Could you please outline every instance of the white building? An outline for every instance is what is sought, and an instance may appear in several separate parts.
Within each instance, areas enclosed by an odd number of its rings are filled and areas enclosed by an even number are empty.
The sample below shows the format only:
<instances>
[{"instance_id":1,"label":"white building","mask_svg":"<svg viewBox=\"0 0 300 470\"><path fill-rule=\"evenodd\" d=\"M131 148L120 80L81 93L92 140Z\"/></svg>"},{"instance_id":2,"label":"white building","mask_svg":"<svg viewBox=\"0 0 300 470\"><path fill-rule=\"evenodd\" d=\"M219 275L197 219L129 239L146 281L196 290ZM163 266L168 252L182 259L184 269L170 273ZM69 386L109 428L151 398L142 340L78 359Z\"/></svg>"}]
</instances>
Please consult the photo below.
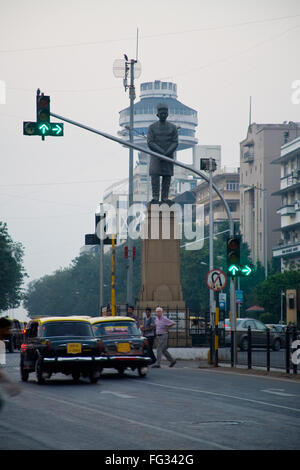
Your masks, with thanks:
<instances>
[{"instance_id":1,"label":"white building","mask_svg":"<svg viewBox=\"0 0 300 470\"><path fill-rule=\"evenodd\" d=\"M276 230L281 232L281 238L277 246L273 246L273 256L281 258L281 270L293 269L300 269L300 136L282 146L280 156L271 162L281 166L280 190L273 193L273 195L281 197L281 204L277 211L281 219L280 227Z\"/></svg>"}]
</instances>

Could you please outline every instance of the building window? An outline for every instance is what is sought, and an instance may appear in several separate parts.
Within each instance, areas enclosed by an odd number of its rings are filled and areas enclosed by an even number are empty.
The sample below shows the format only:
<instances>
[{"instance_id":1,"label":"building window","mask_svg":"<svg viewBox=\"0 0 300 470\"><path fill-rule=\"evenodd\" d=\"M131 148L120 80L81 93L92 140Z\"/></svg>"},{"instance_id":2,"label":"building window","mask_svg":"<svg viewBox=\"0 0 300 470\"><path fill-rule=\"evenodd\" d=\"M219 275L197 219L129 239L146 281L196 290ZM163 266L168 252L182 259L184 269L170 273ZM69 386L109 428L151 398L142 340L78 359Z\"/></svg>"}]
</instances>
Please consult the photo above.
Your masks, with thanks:
<instances>
[{"instance_id":1,"label":"building window","mask_svg":"<svg viewBox=\"0 0 300 470\"><path fill-rule=\"evenodd\" d=\"M237 203L235 202L229 202L228 205L231 212L236 212L237 208Z\"/></svg>"},{"instance_id":2,"label":"building window","mask_svg":"<svg viewBox=\"0 0 300 470\"><path fill-rule=\"evenodd\" d=\"M261 252L262 250L262 234L263 233L259 232L259 248Z\"/></svg>"},{"instance_id":3,"label":"building window","mask_svg":"<svg viewBox=\"0 0 300 470\"><path fill-rule=\"evenodd\" d=\"M154 89L160 89L160 82L155 82L154 85Z\"/></svg>"},{"instance_id":4,"label":"building window","mask_svg":"<svg viewBox=\"0 0 300 470\"><path fill-rule=\"evenodd\" d=\"M162 89L167 89L167 84L168 83L164 82L162 84Z\"/></svg>"},{"instance_id":5,"label":"building window","mask_svg":"<svg viewBox=\"0 0 300 470\"><path fill-rule=\"evenodd\" d=\"M235 181L227 181L226 184L226 190L229 191L239 191L239 183Z\"/></svg>"}]
</instances>

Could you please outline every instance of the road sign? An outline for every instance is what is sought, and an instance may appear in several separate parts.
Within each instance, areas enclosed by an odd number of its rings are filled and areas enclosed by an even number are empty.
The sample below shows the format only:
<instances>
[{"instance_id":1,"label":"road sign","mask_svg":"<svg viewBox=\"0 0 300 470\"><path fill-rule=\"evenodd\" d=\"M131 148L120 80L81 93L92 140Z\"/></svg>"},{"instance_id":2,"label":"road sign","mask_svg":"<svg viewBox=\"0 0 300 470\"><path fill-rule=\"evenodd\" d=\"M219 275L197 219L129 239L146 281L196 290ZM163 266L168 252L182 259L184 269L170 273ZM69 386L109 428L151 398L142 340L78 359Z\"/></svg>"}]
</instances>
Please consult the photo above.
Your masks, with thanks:
<instances>
[{"instance_id":1,"label":"road sign","mask_svg":"<svg viewBox=\"0 0 300 470\"><path fill-rule=\"evenodd\" d=\"M206 277L206 282L208 287L211 289L215 291L219 291L224 289L227 283L227 277L223 271L219 269L212 269L214 270L209 271Z\"/></svg>"},{"instance_id":2,"label":"road sign","mask_svg":"<svg viewBox=\"0 0 300 470\"><path fill-rule=\"evenodd\" d=\"M226 293L219 293L219 307L220 311L226 311L226 307L227 297Z\"/></svg>"},{"instance_id":3,"label":"road sign","mask_svg":"<svg viewBox=\"0 0 300 470\"><path fill-rule=\"evenodd\" d=\"M236 303L243 303L243 290L236 290Z\"/></svg>"}]
</instances>

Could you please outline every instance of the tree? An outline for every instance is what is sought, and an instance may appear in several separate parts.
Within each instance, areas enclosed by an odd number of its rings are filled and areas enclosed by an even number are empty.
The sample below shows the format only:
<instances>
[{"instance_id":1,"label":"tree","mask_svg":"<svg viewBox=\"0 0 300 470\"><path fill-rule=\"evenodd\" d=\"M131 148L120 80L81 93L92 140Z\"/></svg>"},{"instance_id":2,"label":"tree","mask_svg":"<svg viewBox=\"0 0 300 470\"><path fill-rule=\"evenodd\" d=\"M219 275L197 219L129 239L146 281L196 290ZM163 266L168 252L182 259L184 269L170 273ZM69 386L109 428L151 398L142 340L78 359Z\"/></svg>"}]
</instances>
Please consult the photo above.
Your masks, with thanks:
<instances>
[{"instance_id":1,"label":"tree","mask_svg":"<svg viewBox=\"0 0 300 470\"><path fill-rule=\"evenodd\" d=\"M280 319L281 291L285 291L288 289L295 289L300 288L300 270L294 270L292 271L286 271L282 273L278 273L271 275L259 285L257 286L256 291L257 297L260 304L266 311L271 313L276 316L277 323Z\"/></svg>"},{"instance_id":2,"label":"tree","mask_svg":"<svg viewBox=\"0 0 300 470\"><path fill-rule=\"evenodd\" d=\"M11 308L15 308L19 306L22 299L22 287L23 281L26 275L23 265L23 261L24 251L21 243L14 242L8 233L7 226L5 223L0 222L0 312Z\"/></svg>"}]
</instances>

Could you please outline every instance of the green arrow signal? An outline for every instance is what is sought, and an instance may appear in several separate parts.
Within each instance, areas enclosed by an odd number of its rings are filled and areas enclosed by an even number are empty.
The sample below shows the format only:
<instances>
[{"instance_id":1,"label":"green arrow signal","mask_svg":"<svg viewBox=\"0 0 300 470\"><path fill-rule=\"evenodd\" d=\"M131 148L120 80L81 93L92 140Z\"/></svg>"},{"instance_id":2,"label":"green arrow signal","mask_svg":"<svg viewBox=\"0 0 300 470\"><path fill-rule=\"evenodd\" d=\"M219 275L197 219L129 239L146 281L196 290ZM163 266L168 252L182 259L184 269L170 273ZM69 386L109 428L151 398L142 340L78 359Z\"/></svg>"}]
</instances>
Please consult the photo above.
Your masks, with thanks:
<instances>
[{"instance_id":1,"label":"green arrow signal","mask_svg":"<svg viewBox=\"0 0 300 470\"><path fill-rule=\"evenodd\" d=\"M62 127L57 124L56 125L56 126L52 128L52 131L56 132L56 135L59 135L62 131Z\"/></svg>"},{"instance_id":2,"label":"green arrow signal","mask_svg":"<svg viewBox=\"0 0 300 470\"><path fill-rule=\"evenodd\" d=\"M236 265L231 265L228 269L229 273L230 272L234 277L239 270L239 267L235 266Z\"/></svg>"},{"instance_id":3,"label":"green arrow signal","mask_svg":"<svg viewBox=\"0 0 300 470\"><path fill-rule=\"evenodd\" d=\"M241 270L244 275L247 276L251 274L252 270L248 265L245 265Z\"/></svg>"},{"instance_id":4,"label":"green arrow signal","mask_svg":"<svg viewBox=\"0 0 300 470\"><path fill-rule=\"evenodd\" d=\"M42 124L44 125L39 126L39 130L41 130L42 134L45 135L46 131L50 130L49 129L47 125L46 124Z\"/></svg>"}]
</instances>

